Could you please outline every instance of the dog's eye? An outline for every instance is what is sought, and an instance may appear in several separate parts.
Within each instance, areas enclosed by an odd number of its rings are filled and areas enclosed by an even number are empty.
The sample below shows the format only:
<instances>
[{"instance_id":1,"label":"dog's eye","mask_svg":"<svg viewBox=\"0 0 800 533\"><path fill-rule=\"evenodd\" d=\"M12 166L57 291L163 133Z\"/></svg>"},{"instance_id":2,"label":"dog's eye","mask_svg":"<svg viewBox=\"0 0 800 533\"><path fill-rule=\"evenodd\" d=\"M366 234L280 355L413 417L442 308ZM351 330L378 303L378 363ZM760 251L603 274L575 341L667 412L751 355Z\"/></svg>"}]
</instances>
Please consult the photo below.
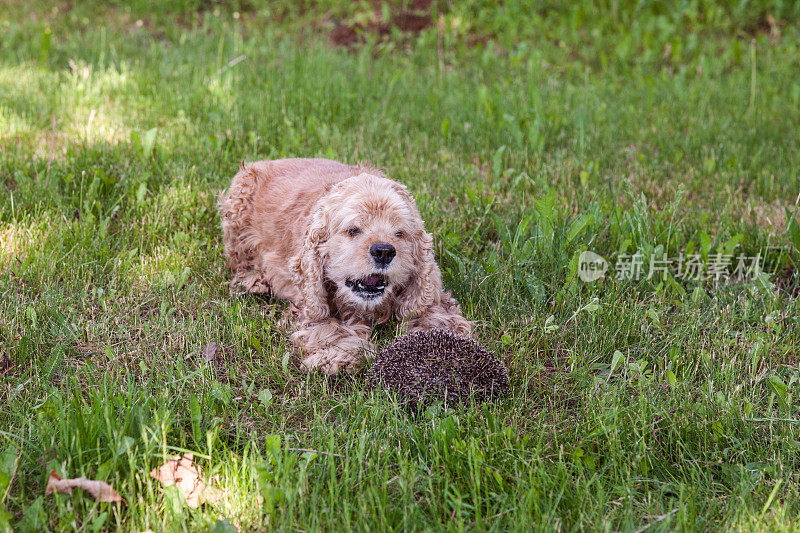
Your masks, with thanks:
<instances>
[{"instance_id":1,"label":"dog's eye","mask_svg":"<svg viewBox=\"0 0 800 533\"><path fill-rule=\"evenodd\" d=\"M399 238L403 238L405 235L406 234L402 231L398 231L395 233L395 237Z\"/></svg>"},{"instance_id":2,"label":"dog's eye","mask_svg":"<svg viewBox=\"0 0 800 533\"><path fill-rule=\"evenodd\" d=\"M354 237L358 235L361 231L359 228L355 227L348 229L348 232L347 232L350 237Z\"/></svg>"}]
</instances>

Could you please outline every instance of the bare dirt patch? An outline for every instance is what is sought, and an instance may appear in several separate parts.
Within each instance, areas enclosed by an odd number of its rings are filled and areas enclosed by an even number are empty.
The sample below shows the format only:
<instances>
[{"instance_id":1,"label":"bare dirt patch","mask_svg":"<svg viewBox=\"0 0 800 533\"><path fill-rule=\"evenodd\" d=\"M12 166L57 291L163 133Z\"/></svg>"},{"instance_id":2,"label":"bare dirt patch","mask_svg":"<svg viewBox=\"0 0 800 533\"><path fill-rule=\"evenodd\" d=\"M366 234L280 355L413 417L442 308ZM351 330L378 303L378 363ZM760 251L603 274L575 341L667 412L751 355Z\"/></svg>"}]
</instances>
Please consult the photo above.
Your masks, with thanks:
<instances>
[{"instance_id":1,"label":"bare dirt patch","mask_svg":"<svg viewBox=\"0 0 800 533\"><path fill-rule=\"evenodd\" d=\"M406 7L394 5L389 7L389 14L388 21L384 18L382 2L370 1L372 17L367 21L344 20L337 21L330 33L330 41L337 46L349 47L366 42L368 34L376 35L380 38L385 38L391 35L393 29L405 34L415 34L433 26L433 15L431 5L431 0L417 0Z\"/></svg>"}]
</instances>

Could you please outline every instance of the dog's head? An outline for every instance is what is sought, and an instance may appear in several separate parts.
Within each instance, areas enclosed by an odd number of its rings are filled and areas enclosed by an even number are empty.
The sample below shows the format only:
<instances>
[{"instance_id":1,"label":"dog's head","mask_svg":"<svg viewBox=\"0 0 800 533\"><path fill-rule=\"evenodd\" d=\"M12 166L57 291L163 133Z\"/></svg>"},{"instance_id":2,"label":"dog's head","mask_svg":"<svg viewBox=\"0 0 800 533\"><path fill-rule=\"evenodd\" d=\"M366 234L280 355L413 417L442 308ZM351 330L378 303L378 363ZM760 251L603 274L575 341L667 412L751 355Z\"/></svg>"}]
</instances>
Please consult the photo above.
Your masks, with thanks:
<instances>
[{"instance_id":1,"label":"dog's head","mask_svg":"<svg viewBox=\"0 0 800 533\"><path fill-rule=\"evenodd\" d=\"M309 318L321 319L328 315L326 283L335 285L337 294L342 296L349 305L367 311L375 309L390 296L416 284L429 273L433 258L430 235L426 233L416 205L405 187L391 180L367 174L361 174L338 183L316 204L306 235L303 253L295 264L294 271Z\"/></svg>"}]
</instances>

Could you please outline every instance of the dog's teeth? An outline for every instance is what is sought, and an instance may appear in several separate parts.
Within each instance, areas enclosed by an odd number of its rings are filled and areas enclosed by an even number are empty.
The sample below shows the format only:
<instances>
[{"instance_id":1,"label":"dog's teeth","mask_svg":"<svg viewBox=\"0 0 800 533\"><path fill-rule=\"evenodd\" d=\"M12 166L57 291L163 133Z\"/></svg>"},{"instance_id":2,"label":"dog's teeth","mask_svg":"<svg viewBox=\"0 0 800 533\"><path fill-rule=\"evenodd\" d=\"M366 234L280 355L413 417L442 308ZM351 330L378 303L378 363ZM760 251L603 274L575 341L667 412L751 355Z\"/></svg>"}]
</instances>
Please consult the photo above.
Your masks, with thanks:
<instances>
[{"instance_id":1,"label":"dog's teeth","mask_svg":"<svg viewBox=\"0 0 800 533\"><path fill-rule=\"evenodd\" d=\"M372 285L365 284L364 280L358 280L356 281L348 281L347 285L355 291L362 293L366 297L376 297L383 293L387 285L385 280L378 281L376 284Z\"/></svg>"}]
</instances>

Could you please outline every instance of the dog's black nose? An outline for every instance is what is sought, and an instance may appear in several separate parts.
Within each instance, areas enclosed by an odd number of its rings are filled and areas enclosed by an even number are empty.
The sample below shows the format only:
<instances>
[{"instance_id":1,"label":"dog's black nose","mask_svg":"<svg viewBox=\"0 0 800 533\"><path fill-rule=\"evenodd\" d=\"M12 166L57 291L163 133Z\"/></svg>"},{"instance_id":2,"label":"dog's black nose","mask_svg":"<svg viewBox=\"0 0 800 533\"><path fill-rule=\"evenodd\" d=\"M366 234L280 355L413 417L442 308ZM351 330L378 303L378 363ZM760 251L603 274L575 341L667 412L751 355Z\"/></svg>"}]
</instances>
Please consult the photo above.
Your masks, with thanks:
<instances>
[{"instance_id":1,"label":"dog's black nose","mask_svg":"<svg viewBox=\"0 0 800 533\"><path fill-rule=\"evenodd\" d=\"M370 246L370 253L376 263L381 266L386 266L392 261L396 254L396 249L391 244L385 243L378 243Z\"/></svg>"}]
</instances>

